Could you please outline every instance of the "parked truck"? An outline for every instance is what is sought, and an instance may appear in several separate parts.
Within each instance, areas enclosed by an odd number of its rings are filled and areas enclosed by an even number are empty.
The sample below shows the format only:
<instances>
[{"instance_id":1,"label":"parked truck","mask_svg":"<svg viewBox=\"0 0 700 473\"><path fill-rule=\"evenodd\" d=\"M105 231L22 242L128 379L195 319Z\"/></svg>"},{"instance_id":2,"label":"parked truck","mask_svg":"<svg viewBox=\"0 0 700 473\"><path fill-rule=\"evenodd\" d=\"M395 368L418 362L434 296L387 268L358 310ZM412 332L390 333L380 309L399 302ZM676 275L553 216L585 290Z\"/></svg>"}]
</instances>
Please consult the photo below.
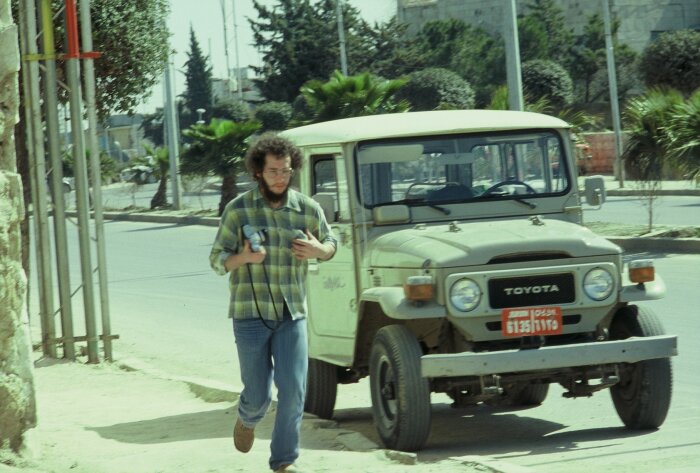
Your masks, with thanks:
<instances>
[{"instance_id":1,"label":"parked truck","mask_svg":"<svg viewBox=\"0 0 700 473\"><path fill-rule=\"evenodd\" d=\"M304 126L283 133L303 149L304 167L293 184L319 202L338 240L336 256L328 261L309 264L309 375L305 410L323 418L332 418L339 383L355 383L368 375L374 424L385 447L413 452L424 447L431 425L431 393L447 393L457 406L483 403L529 407L544 402L550 383L562 385L565 397L584 397L608 389L620 419L630 429L655 429L663 423L670 405L672 385L671 357L677 354L677 336L665 334L659 318L639 303L664 297L666 288L651 259L627 260L621 248L583 226L581 194L569 124L554 117L526 112L474 110L401 113L345 119ZM602 177L591 176L585 179L585 205L600 206L605 198Z\"/></svg>"}]
</instances>

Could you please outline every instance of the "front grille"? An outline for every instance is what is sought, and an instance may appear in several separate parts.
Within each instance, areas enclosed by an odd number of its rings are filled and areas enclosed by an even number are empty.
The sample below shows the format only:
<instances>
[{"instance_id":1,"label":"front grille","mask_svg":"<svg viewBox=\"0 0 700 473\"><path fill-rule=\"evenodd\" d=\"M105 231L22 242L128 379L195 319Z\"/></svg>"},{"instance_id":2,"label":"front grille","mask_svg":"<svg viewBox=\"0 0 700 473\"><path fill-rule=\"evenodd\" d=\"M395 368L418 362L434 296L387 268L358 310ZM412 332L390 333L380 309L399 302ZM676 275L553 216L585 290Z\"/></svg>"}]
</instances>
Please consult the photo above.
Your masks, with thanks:
<instances>
[{"instance_id":1,"label":"front grille","mask_svg":"<svg viewBox=\"0 0 700 473\"><path fill-rule=\"evenodd\" d=\"M504 308L530 306L553 305L575 302L574 276L570 273L553 274L530 276L525 277L492 279L488 281L489 303L492 308Z\"/></svg>"}]
</instances>

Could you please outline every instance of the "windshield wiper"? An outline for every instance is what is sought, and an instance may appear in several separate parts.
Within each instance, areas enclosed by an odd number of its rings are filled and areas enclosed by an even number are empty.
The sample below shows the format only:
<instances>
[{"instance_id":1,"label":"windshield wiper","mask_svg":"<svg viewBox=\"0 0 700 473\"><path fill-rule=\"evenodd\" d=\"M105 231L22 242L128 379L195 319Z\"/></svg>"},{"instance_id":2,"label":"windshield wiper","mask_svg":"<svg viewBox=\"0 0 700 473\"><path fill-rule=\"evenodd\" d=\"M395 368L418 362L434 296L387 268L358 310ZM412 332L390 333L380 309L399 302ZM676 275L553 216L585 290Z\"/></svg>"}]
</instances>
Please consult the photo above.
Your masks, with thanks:
<instances>
[{"instance_id":1,"label":"windshield wiper","mask_svg":"<svg viewBox=\"0 0 700 473\"><path fill-rule=\"evenodd\" d=\"M411 206L416 205L424 205L437 210L441 212L445 215L451 215L451 210L445 207L433 204L427 202L422 198L412 198L410 199L404 199L396 201L390 203L382 204L380 205L387 205L402 204Z\"/></svg>"},{"instance_id":2,"label":"windshield wiper","mask_svg":"<svg viewBox=\"0 0 700 473\"><path fill-rule=\"evenodd\" d=\"M445 215L449 215L451 214L451 210L445 207L440 206L433 204L426 203L425 205L429 206L429 207L437 210L441 212Z\"/></svg>"},{"instance_id":3,"label":"windshield wiper","mask_svg":"<svg viewBox=\"0 0 700 473\"><path fill-rule=\"evenodd\" d=\"M525 199L514 197L516 198L512 199L519 203L528 207L531 209L535 209L537 206L538 205L529 201L523 200Z\"/></svg>"}]
</instances>

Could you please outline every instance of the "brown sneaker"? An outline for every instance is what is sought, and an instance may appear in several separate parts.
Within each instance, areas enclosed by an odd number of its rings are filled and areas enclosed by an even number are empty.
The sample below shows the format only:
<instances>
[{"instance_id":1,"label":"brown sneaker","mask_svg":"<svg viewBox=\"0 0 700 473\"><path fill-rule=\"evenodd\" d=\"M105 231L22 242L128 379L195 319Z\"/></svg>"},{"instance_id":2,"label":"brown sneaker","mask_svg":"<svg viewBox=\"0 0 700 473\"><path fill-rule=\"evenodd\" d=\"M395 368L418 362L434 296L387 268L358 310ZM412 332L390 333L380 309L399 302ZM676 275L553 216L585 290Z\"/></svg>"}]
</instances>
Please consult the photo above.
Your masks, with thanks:
<instances>
[{"instance_id":1,"label":"brown sneaker","mask_svg":"<svg viewBox=\"0 0 700 473\"><path fill-rule=\"evenodd\" d=\"M237 450L243 453L247 453L251 450L254 440L254 429L247 427L243 424L239 418L236 423L234 429L233 436L234 444Z\"/></svg>"}]
</instances>

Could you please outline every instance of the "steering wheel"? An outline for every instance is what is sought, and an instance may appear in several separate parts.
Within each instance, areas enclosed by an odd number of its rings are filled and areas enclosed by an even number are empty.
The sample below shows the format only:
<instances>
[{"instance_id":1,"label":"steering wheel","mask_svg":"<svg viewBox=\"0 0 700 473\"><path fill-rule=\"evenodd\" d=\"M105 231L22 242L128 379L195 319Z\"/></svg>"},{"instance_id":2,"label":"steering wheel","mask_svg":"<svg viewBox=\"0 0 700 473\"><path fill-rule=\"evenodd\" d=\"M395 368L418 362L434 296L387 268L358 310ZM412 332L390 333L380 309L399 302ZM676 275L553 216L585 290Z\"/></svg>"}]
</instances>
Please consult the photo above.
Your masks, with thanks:
<instances>
[{"instance_id":1,"label":"steering wheel","mask_svg":"<svg viewBox=\"0 0 700 473\"><path fill-rule=\"evenodd\" d=\"M504 180L493 185L484 191L481 195L486 196L492 195L496 190L506 185L522 185L526 189L528 193L532 194L536 194L537 192L533 187L526 183L522 181L518 180Z\"/></svg>"}]
</instances>

